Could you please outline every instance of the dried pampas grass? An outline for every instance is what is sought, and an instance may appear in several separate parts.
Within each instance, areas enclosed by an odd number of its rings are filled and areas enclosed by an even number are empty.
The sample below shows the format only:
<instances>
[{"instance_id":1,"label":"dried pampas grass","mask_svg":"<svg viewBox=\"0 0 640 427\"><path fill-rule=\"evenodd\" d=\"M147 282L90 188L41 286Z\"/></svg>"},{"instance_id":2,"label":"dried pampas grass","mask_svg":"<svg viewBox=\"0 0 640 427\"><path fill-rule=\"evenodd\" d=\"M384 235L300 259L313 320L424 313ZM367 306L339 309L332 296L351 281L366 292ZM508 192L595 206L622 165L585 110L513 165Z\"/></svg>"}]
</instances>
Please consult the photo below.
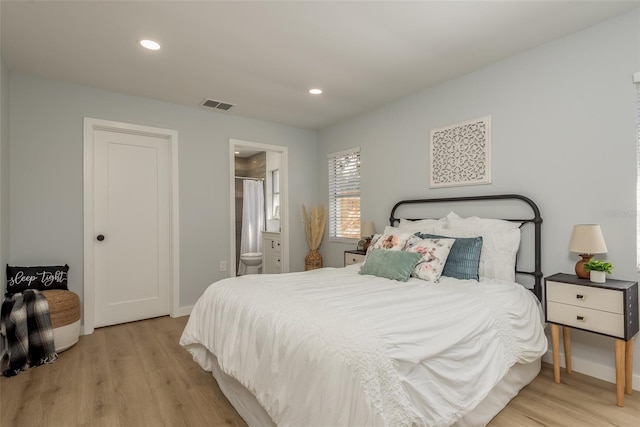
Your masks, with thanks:
<instances>
[{"instance_id":1,"label":"dried pampas grass","mask_svg":"<svg viewBox=\"0 0 640 427\"><path fill-rule=\"evenodd\" d=\"M321 243L325 228L327 217L327 213L324 206L312 206L309 213L303 204L302 209L306 236L309 247L312 250L317 250Z\"/></svg>"}]
</instances>

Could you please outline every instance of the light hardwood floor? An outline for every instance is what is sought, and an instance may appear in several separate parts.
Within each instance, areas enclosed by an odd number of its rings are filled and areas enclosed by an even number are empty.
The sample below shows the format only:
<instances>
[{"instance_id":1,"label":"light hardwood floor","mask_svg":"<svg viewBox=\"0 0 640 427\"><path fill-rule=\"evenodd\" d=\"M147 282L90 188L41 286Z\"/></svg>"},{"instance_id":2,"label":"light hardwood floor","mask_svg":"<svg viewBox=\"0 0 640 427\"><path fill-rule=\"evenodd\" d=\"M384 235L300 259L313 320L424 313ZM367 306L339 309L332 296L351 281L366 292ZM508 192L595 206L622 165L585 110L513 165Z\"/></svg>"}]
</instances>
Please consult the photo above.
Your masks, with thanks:
<instances>
[{"instance_id":1,"label":"light hardwood floor","mask_svg":"<svg viewBox=\"0 0 640 427\"><path fill-rule=\"evenodd\" d=\"M138 322L97 329L93 335L81 337L78 344L62 353L55 363L26 371L15 377L0 379L0 422L2 427L37 426L195 426L246 425L224 397L210 374L201 370L188 353L177 344L187 319L162 317ZM528 386L490 423L491 427L541 426L640 426L640 392L627 396L624 409L615 406L615 385L576 373L562 376L562 384L554 384L551 366L544 365L541 375Z\"/></svg>"}]
</instances>

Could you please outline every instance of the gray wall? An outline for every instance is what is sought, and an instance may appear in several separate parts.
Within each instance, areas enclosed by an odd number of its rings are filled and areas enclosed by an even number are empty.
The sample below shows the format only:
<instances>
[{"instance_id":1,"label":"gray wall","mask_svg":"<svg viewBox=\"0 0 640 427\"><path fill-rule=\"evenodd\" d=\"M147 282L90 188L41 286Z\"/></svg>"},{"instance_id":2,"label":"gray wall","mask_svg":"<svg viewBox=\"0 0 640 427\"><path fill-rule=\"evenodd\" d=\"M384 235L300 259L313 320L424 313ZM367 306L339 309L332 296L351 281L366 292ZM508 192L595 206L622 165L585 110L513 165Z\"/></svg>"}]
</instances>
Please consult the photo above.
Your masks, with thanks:
<instances>
[{"instance_id":1,"label":"gray wall","mask_svg":"<svg viewBox=\"0 0 640 427\"><path fill-rule=\"evenodd\" d=\"M0 290L3 296L6 286L6 271L4 267L9 255L9 147L9 73L5 66L3 59L1 49L0 51ZM0 338L0 355L4 350L4 340ZM0 16L2 6L0 1Z\"/></svg>"},{"instance_id":2,"label":"gray wall","mask_svg":"<svg viewBox=\"0 0 640 427\"><path fill-rule=\"evenodd\" d=\"M9 124L9 73L5 66L0 52L0 271L0 290L4 293L6 286L6 271L4 267L9 257L9 235L10 230L9 223Z\"/></svg>"},{"instance_id":3,"label":"gray wall","mask_svg":"<svg viewBox=\"0 0 640 427\"><path fill-rule=\"evenodd\" d=\"M229 138L288 147L291 215L290 230L291 254L306 253L306 243L298 209L302 203L309 204L315 201L314 194L307 189L317 187L316 160L317 132L187 107L39 78L13 72L10 77L11 111L10 145L11 155L10 182L11 247L10 262L15 264L66 263L70 264L69 283L71 290L83 295L83 116L178 130L180 205L180 306L188 306L193 304L209 284L229 275L218 271L219 260L229 260L230 249L229 234L230 215L229 174ZM304 270L304 259L291 256L291 271Z\"/></svg>"},{"instance_id":4,"label":"gray wall","mask_svg":"<svg viewBox=\"0 0 640 427\"><path fill-rule=\"evenodd\" d=\"M636 98L632 75L639 67L639 19L636 11L508 59L362 115L320 132L318 163L319 200L327 204L326 154L357 146L361 146L362 202L362 220L374 220L378 231L384 229L392 205L402 199L516 192L529 196L539 204L543 217L543 272L547 275L562 271L571 272L578 258L567 251L572 225L579 223L600 223L610 252L606 258L615 265L614 278L636 280L636 159L637 141L635 117ZM492 117L492 185L437 189L428 189L428 138L430 129L490 114ZM613 340L575 331L573 356L597 364L613 366ZM356 246L325 242L321 248L326 265L342 265L343 250ZM636 358L635 372L640 373L640 358Z\"/></svg>"}]
</instances>

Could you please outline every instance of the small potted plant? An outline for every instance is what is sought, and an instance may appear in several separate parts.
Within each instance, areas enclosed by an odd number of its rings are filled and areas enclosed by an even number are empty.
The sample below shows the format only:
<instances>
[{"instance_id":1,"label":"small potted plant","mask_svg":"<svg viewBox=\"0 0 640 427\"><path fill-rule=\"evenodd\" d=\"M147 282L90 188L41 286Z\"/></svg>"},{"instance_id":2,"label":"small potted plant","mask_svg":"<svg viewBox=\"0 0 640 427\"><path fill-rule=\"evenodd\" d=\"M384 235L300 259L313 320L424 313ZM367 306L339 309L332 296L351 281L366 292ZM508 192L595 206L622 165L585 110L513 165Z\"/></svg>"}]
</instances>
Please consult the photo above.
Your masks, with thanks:
<instances>
[{"instance_id":1,"label":"small potted plant","mask_svg":"<svg viewBox=\"0 0 640 427\"><path fill-rule=\"evenodd\" d=\"M585 270L590 272L590 281L597 283L606 283L606 278L605 274L611 274L614 266L610 263L605 261L592 259L585 263L584 266Z\"/></svg>"}]
</instances>

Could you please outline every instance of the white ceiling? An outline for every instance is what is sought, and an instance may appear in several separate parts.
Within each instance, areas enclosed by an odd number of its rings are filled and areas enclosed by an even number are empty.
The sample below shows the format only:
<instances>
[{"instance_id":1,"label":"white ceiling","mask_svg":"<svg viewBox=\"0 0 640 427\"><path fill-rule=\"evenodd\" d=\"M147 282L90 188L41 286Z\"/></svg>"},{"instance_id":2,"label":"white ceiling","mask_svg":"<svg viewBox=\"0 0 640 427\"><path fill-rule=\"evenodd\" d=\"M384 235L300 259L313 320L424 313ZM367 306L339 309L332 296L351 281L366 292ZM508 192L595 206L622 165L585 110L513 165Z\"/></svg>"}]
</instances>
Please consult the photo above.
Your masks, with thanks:
<instances>
[{"instance_id":1,"label":"white ceiling","mask_svg":"<svg viewBox=\"0 0 640 427\"><path fill-rule=\"evenodd\" d=\"M84 85L196 107L207 97L238 105L228 112L211 109L211 114L228 114L272 121L305 128L319 129L530 48L581 29L637 7L637 2L600 1L400 2L356 2L136 1L5 1L1 5L1 46L5 64L11 70ZM137 45L139 38L152 38L162 43L162 50L155 52L146 51ZM321 87L325 93L314 97L307 92L310 87Z\"/></svg>"}]
</instances>

